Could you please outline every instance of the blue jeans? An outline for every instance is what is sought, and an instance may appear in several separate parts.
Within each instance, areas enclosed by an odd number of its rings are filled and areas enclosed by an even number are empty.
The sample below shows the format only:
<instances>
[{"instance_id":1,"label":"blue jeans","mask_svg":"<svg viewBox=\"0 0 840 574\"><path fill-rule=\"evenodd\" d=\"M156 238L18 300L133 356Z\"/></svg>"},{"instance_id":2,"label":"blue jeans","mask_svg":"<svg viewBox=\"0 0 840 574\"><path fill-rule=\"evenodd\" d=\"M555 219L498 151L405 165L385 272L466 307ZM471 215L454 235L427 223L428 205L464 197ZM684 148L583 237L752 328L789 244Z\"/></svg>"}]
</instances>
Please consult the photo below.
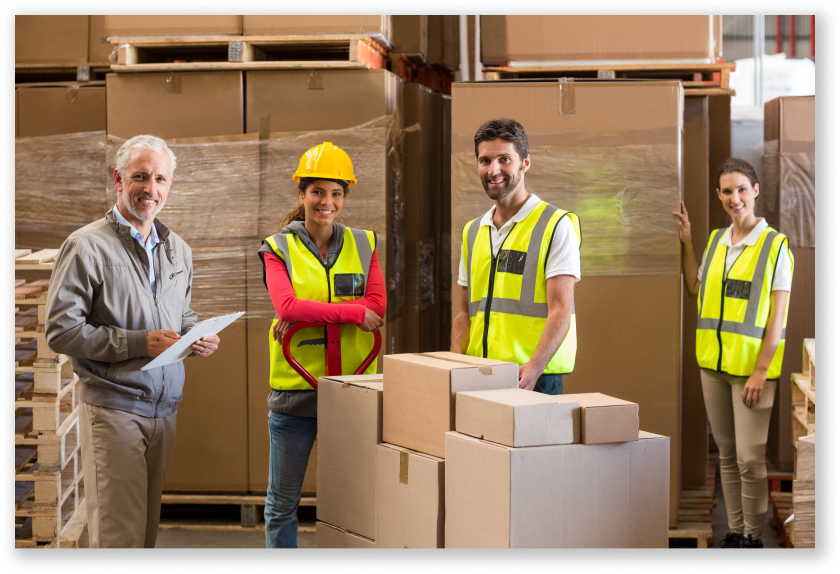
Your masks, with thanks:
<instances>
[{"instance_id":1,"label":"blue jeans","mask_svg":"<svg viewBox=\"0 0 840 574\"><path fill-rule=\"evenodd\" d=\"M545 373L539 377L534 387L534 391L549 395L563 395L562 374L545 374Z\"/></svg>"},{"instance_id":2,"label":"blue jeans","mask_svg":"<svg viewBox=\"0 0 840 574\"><path fill-rule=\"evenodd\" d=\"M298 417L269 411L270 459L268 486L264 512L265 522L266 544L268 548L297 548L297 538L298 524L297 512L301 496L302 485L309 458L317 432L317 418Z\"/></svg>"}]
</instances>

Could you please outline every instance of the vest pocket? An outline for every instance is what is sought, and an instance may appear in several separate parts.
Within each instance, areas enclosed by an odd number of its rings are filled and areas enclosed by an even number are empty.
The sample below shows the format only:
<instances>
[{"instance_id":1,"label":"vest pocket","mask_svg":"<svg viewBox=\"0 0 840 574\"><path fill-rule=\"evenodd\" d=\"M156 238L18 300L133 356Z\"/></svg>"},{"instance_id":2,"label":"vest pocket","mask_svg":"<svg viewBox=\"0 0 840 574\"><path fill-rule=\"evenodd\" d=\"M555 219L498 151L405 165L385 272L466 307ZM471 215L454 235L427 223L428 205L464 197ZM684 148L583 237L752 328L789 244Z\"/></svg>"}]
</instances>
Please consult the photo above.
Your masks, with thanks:
<instances>
[{"instance_id":1,"label":"vest pocket","mask_svg":"<svg viewBox=\"0 0 840 574\"><path fill-rule=\"evenodd\" d=\"M525 252L510 250L500 250L498 257L497 268L497 272L502 272L520 275L524 275L525 263L528 254Z\"/></svg>"},{"instance_id":2,"label":"vest pocket","mask_svg":"<svg viewBox=\"0 0 840 574\"><path fill-rule=\"evenodd\" d=\"M365 289L364 275L360 273L338 273L334 275L334 294L338 297L360 297L364 296L364 287Z\"/></svg>"},{"instance_id":3,"label":"vest pocket","mask_svg":"<svg viewBox=\"0 0 840 574\"><path fill-rule=\"evenodd\" d=\"M725 297L748 300L750 299L751 282L742 280L726 279L726 286Z\"/></svg>"}]
</instances>

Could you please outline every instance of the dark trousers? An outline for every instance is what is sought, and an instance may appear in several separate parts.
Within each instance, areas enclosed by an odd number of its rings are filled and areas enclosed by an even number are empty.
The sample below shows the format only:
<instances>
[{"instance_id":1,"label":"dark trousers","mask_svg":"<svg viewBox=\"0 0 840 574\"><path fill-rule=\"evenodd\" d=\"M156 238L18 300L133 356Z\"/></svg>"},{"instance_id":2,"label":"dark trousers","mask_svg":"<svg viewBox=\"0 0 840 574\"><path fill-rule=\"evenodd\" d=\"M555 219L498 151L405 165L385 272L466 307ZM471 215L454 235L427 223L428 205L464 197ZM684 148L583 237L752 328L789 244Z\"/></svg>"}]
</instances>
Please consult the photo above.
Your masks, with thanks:
<instances>
[{"instance_id":1,"label":"dark trousers","mask_svg":"<svg viewBox=\"0 0 840 574\"><path fill-rule=\"evenodd\" d=\"M562 374L543 374L538 379L534 388L534 391L550 395L560 395L563 393L562 378Z\"/></svg>"}]
</instances>

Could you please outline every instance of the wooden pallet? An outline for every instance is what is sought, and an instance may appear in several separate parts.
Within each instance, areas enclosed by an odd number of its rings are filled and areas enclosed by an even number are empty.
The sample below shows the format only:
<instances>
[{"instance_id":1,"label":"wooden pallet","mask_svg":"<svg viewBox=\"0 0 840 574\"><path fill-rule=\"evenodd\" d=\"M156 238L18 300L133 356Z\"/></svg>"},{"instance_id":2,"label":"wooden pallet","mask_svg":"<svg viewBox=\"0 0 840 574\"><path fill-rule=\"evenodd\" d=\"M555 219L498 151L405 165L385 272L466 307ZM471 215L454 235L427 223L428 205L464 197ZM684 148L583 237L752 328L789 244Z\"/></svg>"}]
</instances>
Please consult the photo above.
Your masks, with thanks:
<instances>
[{"instance_id":1,"label":"wooden pallet","mask_svg":"<svg viewBox=\"0 0 840 574\"><path fill-rule=\"evenodd\" d=\"M81 502L84 496L84 479L80 472L78 478L67 486L60 499L54 506L39 505L36 501L36 487L27 485L39 483L16 481L15 516L16 525L15 538L15 547L34 547L39 542L52 542L54 547L58 547L60 543L59 539L65 527L81 508Z\"/></svg>"},{"instance_id":2,"label":"wooden pallet","mask_svg":"<svg viewBox=\"0 0 840 574\"><path fill-rule=\"evenodd\" d=\"M111 38L112 44L118 45L117 64L111 66L111 70L117 72L142 72L165 71L284 69L339 68L362 69L386 69L387 50L369 36L357 34L337 35L224 36L120 37Z\"/></svg>"},{"instance_id":3,"label":"wooden pallet","mask_svg":"<svg viewBox=\"0 0 840 574\"><path fill-rule=\"evenodd\" d=\"M793 546L788 529L785 525L785 521L789 518L793 511L793 496L792 492L770 491L770 501L772 505L772 516L770 520L770 525L774 527L779 533L779 541L787 548L793 548Z\"/></svg>"},{"instance_id":4,"label":"wooden pallet","mask_svg":"<svg viewBox=\"0 0 840 574\"><path fill-rule=\"evenodd\" d=\"M418 83L436 91L446 94L451 94L451 86L454 79L454 74L449 70L440 66L428 65L411 60L406 54L393 54L391 58L391 71L401 77L405 82L412 83Z\"/></svg>"},{"instance_id":5,"label":"wooden pallet","mask_svg":"<svg viewBox=\"0 0 840 574\"><path fill-rule=\"evenodd\" d=\"M104 83L105 75L109 70L111 62L89 62L82 64L55 63L33 64L15 64L15 85L35 86L40 85L53 85L64 82L74 85L81 83L85 85L91 85L95 83Z\"/></svg>"},{"instance_id":6,"label":"wooden pallet","mask_svg":"<svg viewBox=\"0 0 840 574\"><path fill-rule=\"evenodd\" d=\"M803 372L810 380L810 386L812 391L815 390L815 339L803 339Z\"/></svg>"},{"instance_id":7,"label":"wooden pallet","mask_svg":"<svg viewBox=\"0 0 840 574\"><path fill-rule=\"evenodd\" d=\"M33 391L37 393L48 394L59 394L64 387L66 379L71 379L75 377L69 358L65 355L59 355L54 359L47 359L37 358L31 365L15 366L15 374L33 373Z\"/></svg>"},{"instance_id":8,"label":"wooden pallet","mask_svg":"<svg viewBox=\"0 0 840 574\"><path fill-rule=\"evenodd\" d=\"M32 422L32 432L36 434L55 433L61 426L64 420L78 409L80 405L80 379L75 375L71 378L62 379L60 392L54 394L38 393L34 391L34 374L24 373L16 377L15 410L22 413L26 410L31 410Z\"/></svg>"},{"instance_id":9,"label":"wooden pallet","mask_svg":"<svg viewBox=\"0 0 840 574\"><path fill-rule=\"evenodd\" d=\"M719 502L715 496L715 476L717 461L717 453L710 453L707 465L706 483L702 489L683 489L680 495L678 521L676 528L669 529L669 539L696 540L696 548L707 548L712 538L713 532L713 524L712 509Z\"/></svg>"},{"instance_id":10,"label":"wooden pallet","mask_svg":"<svg viewBox=\"0 0 840 574\"><path fill-rule=\"evenodd\" d=\"M798 448L798 442L800 437L810 435L815 433L815 390L812 389L809 377L803 373L792 373L791 378L791 404L792 440L794 446Z\"/></svg>"},{"instance_id":11,"label":"wooden pallet","mask_svg":"<svg viewBox=\"0 0 840 574\"><path fill-rule=\"evenodd\" d=\"M729 88L730 73L735 70L735 63L679 64L651 63L647 64L625 64L617 63L584 65L579 64L569 65L547 61L546 65L525 67L511 66L506 63L495 66L484 66L483 74L484 80L573 78L606 80L627 79L672 79L681 81L685 90L685 95L734 95L735 91Z\"/></svg>"},{"instance_id":12,"label":"wooden pallet","mask_svg":"<svg viewBox=\"0 0 840 574\"><path fill-rule=\"evenodd\" d=\"M240 521L238 525L230 521L201 521L172 518L161 521L161 528L172 529L197 530L243 530L264 529L264 524L261 524L261 512L258 512L257 507L265 507L265 495L239 494L214 494L202 493L196 494L174 493L164 493L162 497L162 505L201 505L205 506L236 505L240 506ZM317 499L313 496L301 496L300 507L314 507Z\"/></svg>"},{"instance_id":13,"label":"wooden pallet","mask_svg":"<svg viewBox=\"0 0 840 574\"><path fill-rule=\"evenodd\" d=\"M32 447L36 448L39 468L44 471L61 471L68 465L80 448L79 437L79 408L70 413L61 413L62 419L59 429L54 433L47 433L37 434L32 431L31 409L22 409L20 414L16 413L15 447L17 452L20 447Z\"/></svg>"}]
</instances>

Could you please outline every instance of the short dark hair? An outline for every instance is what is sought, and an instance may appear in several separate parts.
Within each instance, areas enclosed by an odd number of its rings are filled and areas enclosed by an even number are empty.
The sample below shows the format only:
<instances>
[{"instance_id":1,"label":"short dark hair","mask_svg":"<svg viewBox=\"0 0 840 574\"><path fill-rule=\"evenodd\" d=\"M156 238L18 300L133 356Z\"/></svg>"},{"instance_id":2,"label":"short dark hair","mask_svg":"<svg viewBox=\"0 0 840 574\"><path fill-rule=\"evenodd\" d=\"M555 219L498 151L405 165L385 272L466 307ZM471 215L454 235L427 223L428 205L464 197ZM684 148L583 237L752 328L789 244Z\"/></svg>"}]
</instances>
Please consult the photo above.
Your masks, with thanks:
<instances>
[{"instance_id":1,"label":"short dark hair","mask_svg":"<svg viewBox=\"0 0 840 574\"><path fill-rule=\"evenodd\" d=\"M515 120L510 118L499 118L488 121L481 125L474 136L475 150L476 157L478 158L478 147L481 142L492 141L498 139L513 143L516 150L522 160L529 156L529 147L527 133L521 124Z\"/></svg>"},{"instance_id":2,"label":"short dark hair","mask_svg":"<svg viewBox=\"0 0 840 574\"><path fill-rule=\"evenodd\" d=\"M717 182L717 188L720 189L720 179L722 175L733 173L740 173L747 177L753 187L759 183L756 173L752 165L743 159L735 158L731 158L722 163L718 171Z\"/></svg>"}]
</instances>

